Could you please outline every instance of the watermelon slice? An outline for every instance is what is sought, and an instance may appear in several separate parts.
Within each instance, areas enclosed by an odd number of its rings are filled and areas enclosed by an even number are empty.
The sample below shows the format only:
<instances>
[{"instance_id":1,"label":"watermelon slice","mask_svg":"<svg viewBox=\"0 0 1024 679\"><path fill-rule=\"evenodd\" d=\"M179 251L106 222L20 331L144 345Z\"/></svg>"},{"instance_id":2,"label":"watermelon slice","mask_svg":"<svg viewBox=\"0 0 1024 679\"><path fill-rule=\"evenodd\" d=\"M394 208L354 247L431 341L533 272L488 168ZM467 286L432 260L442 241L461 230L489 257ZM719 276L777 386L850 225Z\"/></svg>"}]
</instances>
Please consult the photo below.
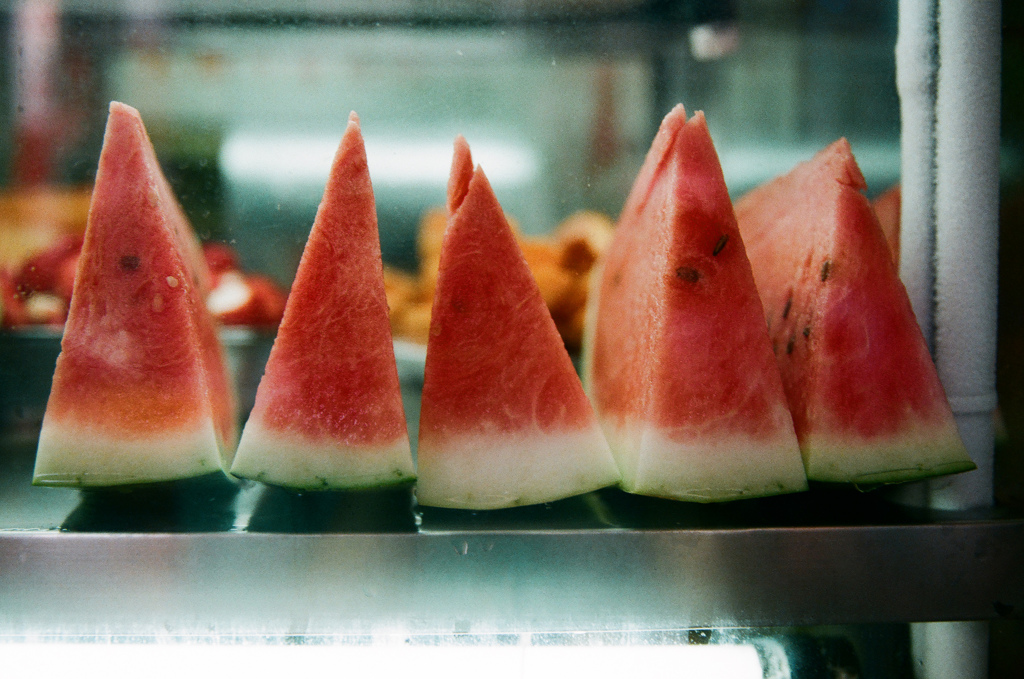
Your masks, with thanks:
<instances>
[{"instance_id":1,"label":"watermelon slice","mask_svg":"<svg viewBox=\"0 0 1024 679\"><path fill-rule=\"evenodd\" d=\"M677 106L664 120L624 208L603 266L590 339L588 388L623 475L622 488L628 492L698 502L713 502L805 490L806 482L797 441L765 327L762 310L717 156L702 113L698 112L687 122L683 106Z\"/></svg>"},{"instance_id":2,"label":"watermelon slice","mask_svg":"<svg viewBox=\"0 0 1024 679\"><path fill-rule=\"evenodd\" d=\"M736 205L740 228L747 246L810 480L874 485L974 469L959 437L951 412L879 223L864 193L865 182L846 140L839 139L808 162L745 195Z\"/></svg>"},{"instance_id":3,"label":"watermelon slice","mask_svg":"<svg viewBox=\"0 0 1024 679\"><path fill-rule=\"evenodd\" d=\"M444 236L428 341L419 432L417 500L422 505L453 508L492 509L548 502L615 484L620 476L570 359L499 204L481 168L474 170L468 146L461 137L457 139L448 196L450 219Z\"/></svg>"},{"instance_id":4,"label":"watermelon slice","mask_svg":"<svg viewBox=\"0 0 1024 679\"><path fill-rule=\"evenodd\" d=\"M195 257L193 232L162 173L138 111L115 101L110 108L71 305L41 432L33 482L38 485L105 486L181 479L219 470L234 446L236 434L234 398L214 325L202 302L201 289L207 277L202 259Z\"/></svg>"},{"instance_id":5,"label":"watermelon slice","mask_svg":"<svg viewBox=\"0 0 1024 679\"><path fill-rule=\"evenodd\" d=\"M386 486L410 481L415 477L388 317L374 198L358 118L352 113L334 160L324 195L312 227L256 397L253 411L245 426L231 473L269 484L300 489L336 489Z\"/></svg>"}]
</instances>

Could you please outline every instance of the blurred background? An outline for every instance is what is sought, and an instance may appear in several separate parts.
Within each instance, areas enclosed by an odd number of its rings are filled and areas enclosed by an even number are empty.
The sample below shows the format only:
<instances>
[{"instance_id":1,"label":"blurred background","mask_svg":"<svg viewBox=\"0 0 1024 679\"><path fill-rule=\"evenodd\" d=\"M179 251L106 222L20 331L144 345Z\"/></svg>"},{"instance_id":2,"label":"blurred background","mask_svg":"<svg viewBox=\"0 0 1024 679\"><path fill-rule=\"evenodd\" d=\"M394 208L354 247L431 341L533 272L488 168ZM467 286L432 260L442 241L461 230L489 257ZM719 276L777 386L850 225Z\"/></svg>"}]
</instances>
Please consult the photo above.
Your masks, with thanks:
<instances>
[{"instance_id":1,"label":"blurred background","mask_svg":"<svg viewBox=\"0 0 1024 679\"><path fill-rule=\"evenodd\" d=\"M377 198L385 259L408 269L416 268L414 233L424 209L443 203L452 139L465 134L506 209L526 233L544 233L582 207L615 216L662 116L677 102L706 113L732 191L736 194L785 169L842 135L850 139L874 193L898 181L899 110L894 79L896 0L699 0L518 0L502 2L212 2L20 0L4 15L0 123L0 179L7 187L88 185L94 174L108 101L120 100L140 110L168 175L201 237L233 241L245 262L288 283L323 189L327 169L350 110L361 116Z\"/></svg>"}]
</instances>

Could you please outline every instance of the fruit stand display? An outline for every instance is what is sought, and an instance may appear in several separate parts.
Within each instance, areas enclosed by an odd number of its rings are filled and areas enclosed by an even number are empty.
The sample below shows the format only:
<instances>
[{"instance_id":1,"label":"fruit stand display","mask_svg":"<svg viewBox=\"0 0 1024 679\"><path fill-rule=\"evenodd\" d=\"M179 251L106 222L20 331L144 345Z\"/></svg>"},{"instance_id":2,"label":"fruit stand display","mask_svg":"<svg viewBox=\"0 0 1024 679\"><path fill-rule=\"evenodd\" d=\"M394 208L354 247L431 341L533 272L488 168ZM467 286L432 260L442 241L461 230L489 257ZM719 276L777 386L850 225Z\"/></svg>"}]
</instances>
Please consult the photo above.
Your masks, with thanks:
<instances>
[{"instance_id":1,"label":"fruit stand display","mask_svg":"<svg viewBox=\"0 0 1024 679\"><path fill-rule=\"evenodd\" d=\"M631 189L616 220L592 209L574 210L543 235L505 210L488 164L474 165L466 139L457 135L444 204L418 213L415 269L389 265L383 253L365 117L348 116L312 223L292 285L244 267L239 252L276 248L253 231L251 243L196 232L161 164L138 109L111 102L94 180L64 195L13 189L4 198L0 311L0 635L213 637L326 638L602 633L641 635L746 628L783 629L951 621L1019 621L1024 611L1024 514L956 494L958 478L990 474L991 456L977 455L992 422L961 427L962 416L983 418L987 398L944 393L950 347L919 328L908 254L915 232L900 229L901 185L871 201L850 143L841 138L740 197L729 194L709 115L658 99L660 126L643 161L628 170ZM593 149L603 149L606 118L597 117ZM27 228L43 209L48 229Z\"/></svg>"}]
</instances>

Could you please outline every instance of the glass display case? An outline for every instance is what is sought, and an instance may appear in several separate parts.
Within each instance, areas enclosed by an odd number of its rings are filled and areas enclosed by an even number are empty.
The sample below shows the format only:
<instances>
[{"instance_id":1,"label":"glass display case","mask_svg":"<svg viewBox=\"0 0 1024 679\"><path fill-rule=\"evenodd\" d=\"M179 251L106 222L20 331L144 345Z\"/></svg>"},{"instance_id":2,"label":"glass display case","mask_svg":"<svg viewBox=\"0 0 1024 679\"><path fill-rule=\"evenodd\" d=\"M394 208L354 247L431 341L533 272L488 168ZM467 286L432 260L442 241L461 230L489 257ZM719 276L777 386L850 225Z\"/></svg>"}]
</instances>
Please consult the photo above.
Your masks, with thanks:
<instances>
[{"instance_id":1,"label":"glass display case","mask_svg":"<svg viewBox=\"0 0 1024 679\"><path fill-rule=\"evenodd\" d=\"M1011 258L1019 246L1022 177L1019 117L1004 123L998 182L1002 188L999 352L1000 407L995 420L995 483L959 502L925 484L882 490L819 487L794 495L704 506L636 496L612 488L539 506L485 512L419 507L412 486L384 491L297 493L219 476L122 491L85 491L31 486L36 443L61 337L61 299L37 301L31 321L0 329L0 638L17 644L66 640L213 640L225 643L512 647L749 645L764 676L911 676L964 641L966 657L999 675L1019 658L1024 591L1024 528L1020 484L1020 323L1011 312L1021 293ZM897 36L907 44L914 2L743 0L523 0L503 2L129 2L18 0L0 12L3 42L0 125L0 268L12 275L27 257L83 232L109 101L126 102L140 111L166 175L201 240L230 246L241 269L289 289L323 191L328 169L351 110L360 116L377 205L384 265L413 280L423 272L417 244L432 209L443 207L454 136L468 138L506 213L524 235L542 240L583 209L616 218L662 117L677 103L704 112L733 198L791 167L841 136L849 139L872 198L908 178L908 98L899 88ZM220 330L245 421L274 336L273 327L234 325ZM425 353L422 332L395 325L395 349L410 437L415 448ZM1019 115L1020 12L1004 6L1004 110ZM920 248L910 233L902 274ZM936 643L942 621L961 623ZM939 172L950 160L939 141Z\"/></svg>"}]
</instances>

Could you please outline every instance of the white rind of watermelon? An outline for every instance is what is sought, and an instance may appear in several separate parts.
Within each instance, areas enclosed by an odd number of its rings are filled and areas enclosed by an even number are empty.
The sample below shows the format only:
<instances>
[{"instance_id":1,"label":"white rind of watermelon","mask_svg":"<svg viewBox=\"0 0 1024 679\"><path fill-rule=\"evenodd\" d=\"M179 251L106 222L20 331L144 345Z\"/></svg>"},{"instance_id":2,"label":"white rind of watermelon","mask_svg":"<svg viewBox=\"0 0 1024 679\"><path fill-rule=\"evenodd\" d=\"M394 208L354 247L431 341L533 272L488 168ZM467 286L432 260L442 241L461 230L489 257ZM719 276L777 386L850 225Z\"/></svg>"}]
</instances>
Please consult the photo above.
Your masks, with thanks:
<instances>
[{"instance_id":1,"label":"white rind of watermelon","mask_svg":"<svg viewBox=\"0 0 1024 679\"><path fill-rule=\"evenodd\" d=\"M466 509L496 509L541 503L593 491L616 483L620 476L611 455L598 456L593 452L608 448L603 436L595 427L575 432L536 434L521 432L466 436L446 443L444 457L420 456L418 467L417 502L427 506Z\"/></svg>"},{"instance_id":2,"label":"white rind of watermelon","mask_svg":"<svg viewBox=\"0 0 1024 679\"><path fill-rule=\"evenodd\" d=\"M605 429L622 473L621 489L631 493L701 503L728 501L801 491L807 488L805 471L799 457L794 457L795 435L792 442L776 440L770 443L743 435L718 436L714 442L704 439L692 444L668 437L648 425L635 425ZM752 459L759 460L756 466L749 464Z\"/></svg>"},{"instance_id":3,"label":"white rind of watermelon","mask_svg":"<svg viewBox=\"0 0 1024 679\"><path fill-rule=\"evenodd\" d=\"M965 455L956 429L951 419L944 428L937 430L934 422L909 428L899 437L888 435L882 443L860 439L845 441L837 440L834 434L826 435L811 434L807 438L806 447L814 453L806 457L805 462L808 477L816 481L831 483L851 483L864 486L898 483L929 477L968 471L976 467Z\"/></svg>"},{"instance_id":4,"label":"white rind of watermelon","mask_svg":"<svg viewBox=\"0 0 1024 679\"><path fill-rule=\"evenodd\" d=\"M307 441L290 433L285 434L266 427L259 421L250 420L245 427L239 447L247 455L237 457L231 468L231 474L269 484L301 490L347 489L351 490L383 487L411 482L417 477L410 454L408 440L402 437L389 444L370 447L346 446L331 440Z\"/></svg>"},{"instance_id":5,"label":"white rind of watermelon","mask_svg":"<svg viewBox=\"0 0 1024 679\"><path fill-rule=\"evenodd\" d=\"M215 430L211 419L205 418L190 429L148 436L144 439L112 438L107 432L85 425L63 422L46 421L41 431L33 481L33 485L91 487L128 485L184 479L222 471Z\"/></svg>"}]
</instances>

